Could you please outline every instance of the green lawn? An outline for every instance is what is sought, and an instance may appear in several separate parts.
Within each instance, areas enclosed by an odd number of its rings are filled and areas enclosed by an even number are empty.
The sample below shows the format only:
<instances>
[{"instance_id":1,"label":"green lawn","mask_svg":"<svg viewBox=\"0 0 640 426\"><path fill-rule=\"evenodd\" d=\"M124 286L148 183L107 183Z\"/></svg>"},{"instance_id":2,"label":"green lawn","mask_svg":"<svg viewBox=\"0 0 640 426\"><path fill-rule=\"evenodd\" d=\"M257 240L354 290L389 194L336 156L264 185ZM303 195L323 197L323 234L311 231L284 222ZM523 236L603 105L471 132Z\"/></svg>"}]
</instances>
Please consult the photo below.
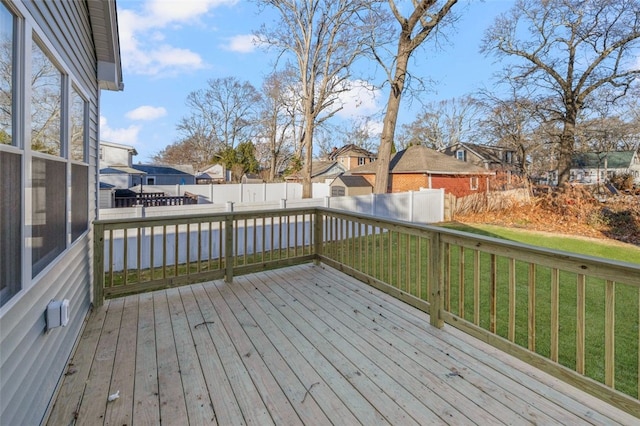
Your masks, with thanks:
<instances>
[{"instance_id":1,"label":"green lawn","mask_svg":"<svg viewBox=\"0 0 640 426\"><path fill-rule=\"evenodd\" d=\"M613 241L579 238L581 237L560 236L537 232L490 225L476 224L471 225L456 223L442 225L443 227L488 236L524 243L534 245L587 255L640 264L640 247Z\"/></svg>"},{"instance_id":2,"label":"green lawn","mask_svg":"<svg viewBox=\"0 0 640 426\"><path fill-rule=\"evenodd\" d=\"M429 300L428 278L429 260L428 240L394 231L378 234L357 234L352 238L325 245L325 254L421 299ZM615 283L615 388L632 396L637 396L639 298L638 289L623 283ZM640 248L628 245L542 234L491 226L468 226L455 224L448 227L463 231L571 252L640 264ZM604 382L605 324L605 280L586 277L585 374L599 382ZM474 323L474 250L451 246L449 251L448 284L445 294L445 309ZM573 370L576 365L577 274L559 271L559 363ZM538 265L535 269L535 352L550 357L551 330L550 323L551 316L552 268ZM515 343L528 348L529 263L517 260L515 264ZM496 255L496 333L507 339L509 320L509 258ZM479 327L490 330L491 268L491 256L486 253L479 253Z\"/></svg>"}]
</instances>

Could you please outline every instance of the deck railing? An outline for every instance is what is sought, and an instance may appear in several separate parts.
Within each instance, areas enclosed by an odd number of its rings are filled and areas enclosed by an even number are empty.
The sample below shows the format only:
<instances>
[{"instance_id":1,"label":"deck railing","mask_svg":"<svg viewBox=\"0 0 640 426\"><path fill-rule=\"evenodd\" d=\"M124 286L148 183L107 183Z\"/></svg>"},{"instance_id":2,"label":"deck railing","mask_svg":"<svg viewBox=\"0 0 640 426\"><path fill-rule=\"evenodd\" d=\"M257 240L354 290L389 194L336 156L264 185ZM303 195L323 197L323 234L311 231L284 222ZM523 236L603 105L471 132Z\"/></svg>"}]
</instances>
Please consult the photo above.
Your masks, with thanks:
<instances>
[{"instance_id":1,"label":"deck railing","mask_svg":"<svg viewBox=\"0 0 640 426\"><path fill-rule=\"evenodd\" d=\"M320 208L257 211L194 216L101 221L95 222L95 283L94 303L100 304L103 298L221 278L230 283L235 275L312 261L326 263L429 313L434 326L452 325L640 417L639 382L640 265L583 256L430 226L425 226Z\"/></svg>"}]
</instances>

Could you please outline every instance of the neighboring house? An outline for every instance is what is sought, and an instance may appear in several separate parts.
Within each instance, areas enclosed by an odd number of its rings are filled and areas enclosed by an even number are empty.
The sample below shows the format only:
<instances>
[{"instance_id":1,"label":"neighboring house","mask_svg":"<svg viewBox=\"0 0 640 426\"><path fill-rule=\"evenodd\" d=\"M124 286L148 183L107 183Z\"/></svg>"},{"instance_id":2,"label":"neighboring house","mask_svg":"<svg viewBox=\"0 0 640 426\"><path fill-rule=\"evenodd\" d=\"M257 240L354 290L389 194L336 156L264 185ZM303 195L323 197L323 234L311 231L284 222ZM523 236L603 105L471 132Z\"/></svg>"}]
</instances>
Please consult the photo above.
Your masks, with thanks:
<instances>
[{"instance_id":1,"label":"neighboring house","mask_svg":"<svg viewBox=\"0 0 640 426\"><path fill-rule=\"evenodd\" d=\"M100 183L111 185L117 189L124 189L145 183L145 172L125 165L114 165L106 168L100 169Z\"/></svg>"},{"instance_id":2,"label":"neighboring house","mask_svg":"<svg viewBox=\"0 0 640 426\"><path fill-rule=\"evenodd\" d=\"M612 176L629 173L633 176L635 184L640 184L640 157L637 151L618 151L614 152L605 152L599 153L593 152L575 153L572 157L572 163L570 171L570 181L589 184L602 183Z\"/></svg>"},{"instance_id":3,"label":"neighboring house","mask_svg":"<svg viewBox=\"0 0 640 426\"><path fill-rule=\"evenodd\" d=\"M445 189L445 192L459 197L489 190L489 179L495 173L478 166L463 162L424 146L417 145L398 152L392 156L390 163L388 192L404 192L412 190L420 190L420 188ZM364 177L371 185L375 186L376 163L372 163L349 171L349 175Z\"/></svg>"},{"instance_id":4,"label":"neighboring house","mask_svg":"<svg viewBox=\"0 0 640 426\"><path fill-rule=\"evenodd\" d=\"M100 182L99 187L99 202L98 209L105 209L112 208L114 207L113 203L115 194L115 186L104 182Z\"/></svg>"},{"instance_id":5,"label":"neighboring house","mask_svg":"<svg viewBox=\"0 0 640 426\"><path fill-rule=\"evenodd\" d=\"M333 179L347 171L345 166L336 161L312 161L311 179L312 183L320 183ZM303 181L303 176L302 171L289 175L284 179L288 182L296 182L298 183Z\"/></svg>"},{"instance_id":6,"label":"neighboring house","mask_svg":"<svg viewBox=\"0 0 640 426\"><path fill-rule=\"evenodd\" d=\"M176 167L161 165L133 164L132 168L140 172L144 173L143 185L190 185L195 184L195 176Z\"/></svg>"},{"instance_id":7,"label":"neighboring house","mask_svg":"<svg viewBox=\"0 0 640 426\"><path fill-rule=\"evenodd\" d=\"M134 147L127 145L120 144L104 141L100 141L100 149L99 160L100 168L106 168L110 166L126 166L130 167L133 163L133 156L138 154Z\"/></svg>"},{"instance_id":8,"label":"neighboring house","mask_svg":"<svg viewBox=\"0 0 640 426\"><path fill-rule=\"evenodd\" d=\"M363 176L341 175L334 179L334 180L330 185L331 195L332 197L339 196L348 196L367 195L373 193L373 186Z\"/></svg>"},{"instance_id":9,"label":"neighboring house","mask_svg":"<svg viewBox=\"0 0 640 426\"><path fill-rule=\"evenodd\" d=\"M244 184L253 184L264 183L264 180L260 174L254 173L245 173L241 178L241 183Z\"/></svg>"},{"instance_id":10,"label":"neighboring house","mask_svg":"<svg viewBox=\"0 0 640 426\"><path fill-rule=\"evenodd\" d=\"M223 183L231 179L227 179L227 173L224 166L220 164L216 164L209 167L200 173L197 174L195 180L197 184L202 184Z\"/></svg>"},{"instance_id":11,"label":"neighboring house","mask_svg":"<svg viewBox=\"0 0 640 426\"><path fill-rule=\"evenodd\" d=\"M446 148L442 153L454 157L459 160L484 168L488 170L518 172L521 170L521 161L516 152L512 149L494 146L480 145L468 143L456 143Z\"/></svg>"},{"instance_id":12,"label":"neighboring house","mask_svg":"<svg viewBox=\"0 0 640 426\"><path fill-rule=\"evenodd\" d=\"M376 155L368 151L353 144L349 144L340 148L334 147L331 153L329 153L325 159L314 161L312 163L311 179L312 183L320 183L334 180L337 177L349 170L375 161ZM303 176L302 171L285 177L285 180L289 182L303 182Z\"/></svg>"},{"instance_id":13,"label":"neighboring house","mask_svg":"<svg viewBox=\"0 0 640 426\"><path fill-rule=\"evenodd\" d=\"M0 61L4 70L2 91L11 108L0 108L0 133L5 136L0 148L0 288L0 425L37 425L43 421L63 376L67 371L69 359L90 308L92 297L92 258L93 250L91 224L96 217L98 204L99 104L101 89L119 90L123 88L115 1L45 1L16 0L0 3L0 39L3 47L0 51ZM46 310L52 300L68 302L68 321L65 327L48 328ZM61 306L56 312L66 310Z\"/></svg>"},{"instance_id":14,"label":"neighboring house","mask_svg":"<svg viewBox=\"0 0 640 426\"><path fill-rule=\"evenodd\" d=\"M331 162L336 162L343 166L347 171L357 167L367 164L376 160L377 156L369 151L353 144L349 144L340 148L334 147L331 153L328 153L327 160Z\"/></svg>"}]
</instances>

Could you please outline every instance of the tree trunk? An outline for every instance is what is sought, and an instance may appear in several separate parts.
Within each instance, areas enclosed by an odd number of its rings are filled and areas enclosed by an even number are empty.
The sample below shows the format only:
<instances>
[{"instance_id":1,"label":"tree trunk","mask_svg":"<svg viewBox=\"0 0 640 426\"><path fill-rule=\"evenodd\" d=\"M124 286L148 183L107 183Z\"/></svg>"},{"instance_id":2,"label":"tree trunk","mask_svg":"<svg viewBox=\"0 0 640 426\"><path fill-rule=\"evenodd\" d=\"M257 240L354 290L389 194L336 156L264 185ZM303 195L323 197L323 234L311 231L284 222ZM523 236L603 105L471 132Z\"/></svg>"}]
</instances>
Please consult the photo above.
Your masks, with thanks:
<instances>
[{"instance_id":1,"label":"tree trunk","mask_svg":"<svg viewBox=\"0 0 640 426\"><path fill-rule=\"evenodd\" d=\"M572 158L574 152L575 138L575 129L577 114L576 109L567 107L566 117L563 124L563 130L560 139L558 165L558 187L561 187L569 181Z\"/></svg>"},{"instance_id":2,"label":"tree trunk","mask_svg":"<svg viewBox=\"0 0 640 426\"><path fill-rule=\"evenodd\" d=\"M397 122L401 97L404 88L406 73L410 52L404 45L408 43L401 36L398 46L397 63L394 76L394 80L391 86L387 107L383 123L383 128L381 136L381 140L378 152L374 193L381 194L388 192L389 178L389 172L390 160Z\"/></svg>"},{"instance_id":3,"label":"tree trunk","mask_svg":"<svg viewBox=\"0 0 640 426\"><path fill-rule=\"evenodd\" d=\"M276 174L277 158L275 150L271 151L270 165L269 176L269 181L274 183Z\"/></svg>"},{"instance_id":4,"label":"tree trunk","mask_svg":"<svg viewBox=\"0 0 640 426\"><path fill-rule=\"evenodd\" d=\"M313 141L313 119L306 119L304 140L305 154L305 160L303 168L303 179L302 198L312 198L312 188L311 177L312 169L313 147L312 141Z\"/></svg>"}]
</instances>

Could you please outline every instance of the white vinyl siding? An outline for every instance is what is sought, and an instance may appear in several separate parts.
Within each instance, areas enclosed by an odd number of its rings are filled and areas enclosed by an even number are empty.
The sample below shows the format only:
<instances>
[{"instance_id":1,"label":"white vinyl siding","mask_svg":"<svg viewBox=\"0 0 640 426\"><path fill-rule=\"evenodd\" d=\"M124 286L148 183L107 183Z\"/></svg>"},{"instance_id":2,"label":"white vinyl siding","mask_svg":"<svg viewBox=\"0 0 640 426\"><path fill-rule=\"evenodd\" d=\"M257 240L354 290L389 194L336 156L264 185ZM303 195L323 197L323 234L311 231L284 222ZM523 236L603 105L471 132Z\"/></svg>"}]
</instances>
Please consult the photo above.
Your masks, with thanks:
<instances>
[{"instance_id":1,"label":"white vinyl siding","mask_svg":"<svg viewBox=\"0 0 640 426\"><path fill-rule=\"evenodd\" d=\"M5 3L0 0L1 4L17 16L19 52L25 69L17 73L22 76L31 76L31 54L34 43L44 52L61 74L61 89L68 97L63 96L59 152L36 152L31 150L31 128L28 124L31 114L31 88L29 82L21 82L25 93L19 93L20 98L12 101L17 108L12 117L14 124L11 129L14 139L20 141L12 146L0 143L0 161L6 158L20 157L19 170L8 172L3 166L2 175L11 173L10 181L0 183L3 192L16 196L15 207L20 209L18 215L22 223L17 229L19 244L2 242L15 248L12 256L22 265L12 279L20 284L14 295L0 307L2 355L0 359L0 425L37 425L43 420L54 392L61 378L91 303L91 273L92 243L89 223L95 218L97 185L96 180L99 93L94 45L87 2L73 1L42 1L18 0ZM63 211L61 228L64 235L62 242L55 235L53 251L47 249L39 252L23 242L39 237L38 231L31 231L31 221L38 219L39 208L44 208L48 220L61 221L57 211ZM44 311L51 299L70 301L70 320L68 326L46 331ZM85 115L81 131L70 124L75 113L68 115L73 99L72 89L84 102ZM84 134L83 153L79 157L69 145L77 131ZM57 183L37 182L43 169L54 168L51 175ZM4 206L0 208L2 214L11 207ZM32 269L32 264L37 264L36 273ZM55 189L57 197L50 196Z\"/></svg>"}]
</instances>

